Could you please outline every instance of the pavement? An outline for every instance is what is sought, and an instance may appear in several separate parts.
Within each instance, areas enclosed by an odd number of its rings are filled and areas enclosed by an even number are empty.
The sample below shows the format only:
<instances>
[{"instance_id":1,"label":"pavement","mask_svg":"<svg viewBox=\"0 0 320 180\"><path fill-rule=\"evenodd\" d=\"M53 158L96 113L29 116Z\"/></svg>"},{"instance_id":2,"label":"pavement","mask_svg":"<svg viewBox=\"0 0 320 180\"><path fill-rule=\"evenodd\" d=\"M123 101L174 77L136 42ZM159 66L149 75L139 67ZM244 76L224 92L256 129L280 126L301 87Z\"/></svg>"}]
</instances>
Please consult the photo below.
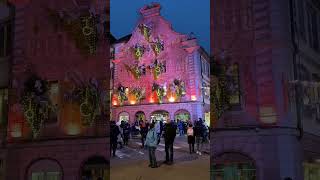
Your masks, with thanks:
<instances>
[{"instance_id":1,"label":"pavement","mask_svg":"<svg viewBox=\"0 0 320 180\"><path fill-rule=\"evenodd\" d=\"M162 162L165 160L165 152L163 138L158 146L156 152L156 156L159 167L154 169L148 167L149 162L147 149L142 149L140 139L135 138L130 140L129 145L124 147L116 152L116 157L111 158L111 166L110 168L111 172L110 176L112 180L164 180L182 180L209 179L210 175L209 173L210 159L210 148L209 143L203 145L202 150L202 155L194 154L190 154L186 136L177 136L174 145L174 165L167 165Z\"/></svg>"}]
</instances>

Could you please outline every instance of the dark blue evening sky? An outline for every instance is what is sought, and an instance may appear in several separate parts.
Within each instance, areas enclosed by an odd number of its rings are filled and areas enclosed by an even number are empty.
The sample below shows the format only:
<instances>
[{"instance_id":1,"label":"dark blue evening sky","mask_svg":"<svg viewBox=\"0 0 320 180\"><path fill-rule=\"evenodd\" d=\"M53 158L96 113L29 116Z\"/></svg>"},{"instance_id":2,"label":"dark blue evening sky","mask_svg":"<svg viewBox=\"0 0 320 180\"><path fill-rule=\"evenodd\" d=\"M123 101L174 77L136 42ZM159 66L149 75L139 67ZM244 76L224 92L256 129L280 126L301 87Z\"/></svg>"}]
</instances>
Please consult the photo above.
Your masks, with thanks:
<instances>
[{"instance_id":1,"label":"dark blue evening sky","mask_svg":"<svg viewBox=\"0 0 320 180\"><path fill-rule=\"evenodd\" d=\"M131 33L135 26L140 15L139 10L143 6L152 2L158 2L162 5L161 14L167 20L171 22L173 27L175 31L185 34L189 34L190 32L194 32L201 46L205 48L207 52L209 52L210 46L210 0L110 0L110 13L111 32L117 39Z\"/></svg>"}]
</instances>

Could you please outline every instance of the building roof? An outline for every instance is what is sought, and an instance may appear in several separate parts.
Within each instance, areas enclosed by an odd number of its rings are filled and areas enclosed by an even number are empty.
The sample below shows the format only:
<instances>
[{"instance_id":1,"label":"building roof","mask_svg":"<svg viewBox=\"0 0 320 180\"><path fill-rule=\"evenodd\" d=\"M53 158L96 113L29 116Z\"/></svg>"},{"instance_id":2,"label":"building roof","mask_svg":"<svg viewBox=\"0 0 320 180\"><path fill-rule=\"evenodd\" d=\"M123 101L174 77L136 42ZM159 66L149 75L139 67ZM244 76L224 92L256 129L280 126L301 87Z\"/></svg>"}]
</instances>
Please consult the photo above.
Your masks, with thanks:
<instances>
[{"instance_id":1,"label":"building roof","mask_svg":"<svg viewBox=\"0 0 320 180\"><path fill-rule=\"evenodd\" d=\"M114 43L118 43L127 42L129 41L132 35L133 34L129 34L127 35L122 37L115 41Z\"/></svg>"}]
</instances>

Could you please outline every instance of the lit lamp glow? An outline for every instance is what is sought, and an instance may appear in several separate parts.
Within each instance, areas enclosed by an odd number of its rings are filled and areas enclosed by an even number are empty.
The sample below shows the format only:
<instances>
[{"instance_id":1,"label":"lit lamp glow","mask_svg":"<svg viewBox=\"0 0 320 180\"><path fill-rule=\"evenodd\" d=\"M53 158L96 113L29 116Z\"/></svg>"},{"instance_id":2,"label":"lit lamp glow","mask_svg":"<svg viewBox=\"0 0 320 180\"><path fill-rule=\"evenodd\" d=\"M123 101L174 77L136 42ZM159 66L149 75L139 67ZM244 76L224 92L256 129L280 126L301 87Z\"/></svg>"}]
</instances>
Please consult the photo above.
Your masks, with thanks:
<instances>
[{"instance_id":1,"label":"lit lamp glow","mask_svg":"<svg viewBox=\"0 0 320 180\"><path fill-rule=\"evenodd\" d=\"M114 107L115 106L117 105L117 101L114 100L113 103Z\"/></svg>"},{"instance_id":2,"label":"lit lamp glow","mask_svg":"<svg viewBox=\"0 0 320 180\"><path fill-rule=\"evenodd\" d=\"M70 135L76 135L80 134L80 129L79 125L76 124L71 122L71 123L68 124L67 129L67 134Z\"/></svg>"},{"instance_id":3,"label":"lit lamp glow","mask_svg":"<svg viewBox=\"0 0 320 180\"><path fill-rule=\"evenodd\" d=\"M154 99L151 97L149 101L150 103L154 103Z\"/></svg>"},{"instance_id":4,"label":"lit lamp glow","mask_svg":"<svg viewBox=\"0 0 320 180\"><path fill-rule=\"evenodd\" d=\"M169 99L169 102L174 102L175 100L175 99L172 95Z\"/></svg>"},{"instance_id":5,"label":"lit lamp glow","mask_svg":"<svg viewBox=\"0 0 320 180\"><path fill-rule=\"evenodd\" d=\"M191 99L192 101L196 101L197 99L195 95L191 95Z\"/></svg>"},{"instance_id":6,"label":"lit lamp glow","mask_svg":"<svg viewBox=\"0 0 320 180\"><path fill-rule=\"evenodd\" d=\"M136 101L132 100L131 99L130 104L132 104L132 105L136 103Z\"/></svg>"},{"instance_id":7,"label":"lit lamp glow","mask_svg":"<svg viewBox=\"0 0 320 180\"><path fill-rule=\"evenodd\" d=\"M11 135L11 136L15 138L23 136L22 135L21 128L21 124L14 124L12 128Z\"/></svg>"}]
</instances>

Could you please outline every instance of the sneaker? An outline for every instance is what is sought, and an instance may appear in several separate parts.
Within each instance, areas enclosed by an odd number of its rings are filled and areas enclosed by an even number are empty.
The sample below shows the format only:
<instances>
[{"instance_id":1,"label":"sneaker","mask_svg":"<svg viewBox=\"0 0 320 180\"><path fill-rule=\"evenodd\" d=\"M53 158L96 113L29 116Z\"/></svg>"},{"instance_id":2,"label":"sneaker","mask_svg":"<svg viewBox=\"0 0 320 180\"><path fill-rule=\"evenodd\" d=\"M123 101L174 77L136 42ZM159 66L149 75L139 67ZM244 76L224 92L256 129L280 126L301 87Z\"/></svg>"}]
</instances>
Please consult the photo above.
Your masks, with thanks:
<instances>
[{"instance_id":1,"label":"sneaker","mask_svg":"<svg viewBox=\"0 0 320 180\"><path fill-rule=\"evenodd\" d=\"M202 155L201 151L200 153L199 151L199 155Z\"/></svg>"}]
</instances>

